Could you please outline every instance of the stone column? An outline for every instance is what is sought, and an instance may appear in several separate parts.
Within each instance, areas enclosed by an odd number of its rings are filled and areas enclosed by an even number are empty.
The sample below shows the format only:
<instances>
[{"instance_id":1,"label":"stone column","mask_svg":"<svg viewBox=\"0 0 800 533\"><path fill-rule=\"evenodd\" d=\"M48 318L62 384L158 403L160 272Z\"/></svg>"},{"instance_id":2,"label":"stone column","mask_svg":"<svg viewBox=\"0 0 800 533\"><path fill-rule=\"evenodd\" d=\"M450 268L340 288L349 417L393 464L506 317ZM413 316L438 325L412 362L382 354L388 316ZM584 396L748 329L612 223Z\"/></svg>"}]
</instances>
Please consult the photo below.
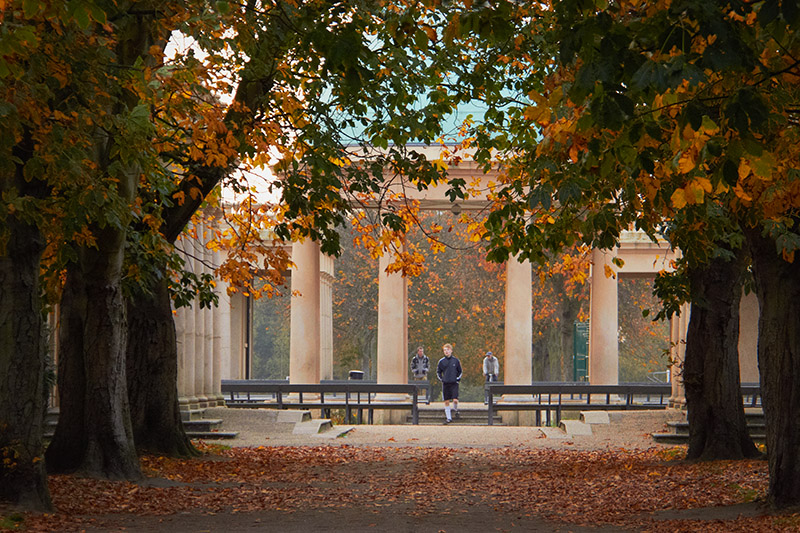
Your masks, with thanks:
<instances>
[{"instance_id":1,"label":"stone column","mask_svg":"<svg viewBox=\"0 0 800 533\"><path fill-rule=\"evenodd\" d=\"M320 379L333 379L333 332L332 309L332 288L334 276L334 257L323 255L321 259L320 286Z\"/></svg>"},{"instance_id":2,"label":"stone column","mask_svg":"<svg viewBox=\"0 0 800 533\"><path fill-rule=\"evenodd\" d=\"M221 307L213 308L212 350L212 366L211 371L212 379L211 388L212 398L215 405L223 405L224 403L221 391L221 387L223 355L221 350L222 340L222 311ZM219 304L223 303L220 295Z\"/></svg>"},{"instance_id":3,"label":"stone column","mask_svg":"<svg viewBox=\"0 0 800 533\"><path fill-rule=\"evenodd\" d=\"M592 254L590 308L589 367L589 382L593 385L618 385L618 294L617 279L613 277L606 277L605 270L606 265L613 267L611 260L613 256L612 252L593 249Z\"/></svg>"},{"instance_id":4,"label":"stone column","mask_svg":"<svg viewBox=\"0 0 800 533\"><path fill-rule=\"evenodd\" d=\"M191 410L198 407L198 399L195 393L195 363L194 359L195 351L195 316L194 309L190 307L183 307L177 311L183 316L184 330L184 344L181 359L183 366L184 383L185 385L183 393L186 398L186 402Z\"/></svg>"},{"instance_id":5,"label":"stone column","mask_svg":"<svg viewBox=\"0 0 800 533\"><path fill-rule=\"evenodd\" d=\"M506 264L505 328L504 332L505 344L504 370L503 379L504 383L510 385L530 385L532 381L532 273L530 261L521 261L511 257Z\"/></svg>"},{"instance_id":6,"label":"stone column","mask_svg":"<svg viewBox=\"0 0 800 533\"><path fill-rule=\"evenodd\" d=\"M407 287L406 280L401 273L387 273L386 268L394 259L388 254L381 257L379 261L378 327L377 346L377 383L392 384L404 384L408 382L406 364L408 342L407 337Z\"/></svg>"},{"instance_id":7,"label":"stone column","mask_svg":"<svg viewBox=\"0 0 800 533\"><path fill-rule=\"evenodd\" d=\"M204 385L203 389L209 406L215 406L218 398L214 395L214 361L215 357L214 346L214 316L217 309L213 308L203 310L204 326Z\"/></svg>"},{"instance_id":8,"label":"stone column","mask_svg":"<svg viewBox=\"0 0 800 533\"><path fill-rule=\"evenodd\" d=\"M685 394L685 390L682 379L681 372L685 357L686 337L690 315L690 304L684 304L681 308L681 313L679 316L675 315L670 319L670 357L672 361L670 368L670 381L672 388L672 393L670 399L670 406L678 408L684 407L686 403Z\"/></svg>"},{"instance_id":9,"label":"stone column","mask_svg":"<svg viewBox=\"0 0 800 533\"><path fill-rule=\"evenodd\" d=\"M176 331L177 359L177 388L181 412L182 411L188 410L188 400L186 392L186 375L185 352L185 314L175 309L172 313Z\"/></svg>"},{"instance_id":10,"label":"stone column","mask_svg":"<svg viewBox=\"0 0 800 533\"><path fill-rule=\"evenodd\" d=\"M757 355L758 337L759 305L756 293L752 292L748 294L743 293L739 308L740 317L739 338L739 355L740 381L743 383L759 383L760 378Z\"/></svg>"},{"instance_id":11,"label":"stone column","mask_svg":"<svg viewBox=\"0 0 800 533\"><path fill-rule=\"evenodd\" d=\"M292 249L292 261L291 286L292 290L291 303L290 346L290 383L295 384L318 384L320 380L320 256L319 243L309 240L302 242L294 242Z\"/></svg>"},{"instance_id":12,"label":"stone column","mask_svg":"<svg viewBox=\"0 0 800 533\"><path fill-rule=\"evenodd\" d=\"M220 362L220 379L233 379L238 375L234 370L234 354L232 348L232 328L231 320L232 300L227 291L227 284L223 282L217 282L220 289L219 303L220 307L219 326L219 348L215 347L215 351ZM217 338L215 330L215 343Z\"/></svg>"},{"instance_id":13,"label":"stone column","mask_svg":"<svg viewBox=\"0 0 800 533\"><path fill-rule=\"evenodd\" d=\"M246 342L246 329L248 325L246 320L248 300L241 292L237 292L230 296L230 359L229 363L231 379L245 379L247 375L245 367L245 354L247 349Z\"/></svg>"},{"instance_id":14,"label":"stone column","mask_svg":"<svg viewBox=\"0 0 800 533\"><path fill-rule=\"evenodd\" d=\"M407 330L407 313L408 305L406 280L401 273L387 273L386 269L393 260L392 255L383 255L379 261L379 266L377 358L377 382L383 384L404 384L408 383L407 370L408 337ZM394 410L384 409L375 413L376 424L403 424L408 414L406 410ZM380 395L381 401L408 401L408 395L386 393Z\"/></svg>"},{"instance_id":15,"label":"stone column","mask_svg":"<svg viewBox=\"0 0 800 533\"><path fill-rule=\"evenodd\" d=\"M205 407L207 400L206 391L204 390L205 384L205 325L204 312L200 307L199 302L195 299L192 303L191 309L194 316L194 351L192 355L194 363L194 393L197 398L200 407ZM189 248L192 255L192 270L197 276L201 275L203 268L202 263L198 256L201 252L200 247L200 243L196 240L189 242ZM195 228L199 236L202 232L202 226Z\"/></svg>"}]
</instances>

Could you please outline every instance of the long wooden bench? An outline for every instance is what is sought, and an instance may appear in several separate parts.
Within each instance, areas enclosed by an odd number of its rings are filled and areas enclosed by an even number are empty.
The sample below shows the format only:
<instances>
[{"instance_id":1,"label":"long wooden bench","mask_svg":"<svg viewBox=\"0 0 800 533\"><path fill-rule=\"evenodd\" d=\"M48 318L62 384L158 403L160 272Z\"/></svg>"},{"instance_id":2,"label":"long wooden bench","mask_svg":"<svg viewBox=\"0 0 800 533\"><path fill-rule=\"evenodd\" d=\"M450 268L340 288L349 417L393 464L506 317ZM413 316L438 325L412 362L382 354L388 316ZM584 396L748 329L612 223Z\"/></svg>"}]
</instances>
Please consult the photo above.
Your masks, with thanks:
<instances>
[{"instance_id":1,"label":"long wooden bench","mask_svg":"<svg viewBox=\"0 0 800 533\"><path fill-rule=\"evenodd\" d=\"M616 385L593 385L581 383L540 383L529 385L507 385L496 383L486 383L485 388L488 392L488 425L492 425L495 412L503 410L534 411L536 415L536 424L541 426L543 412L547 426L551 424L553 412L556 424L560 423L562 411L666 409L672 393L671 384L631 383ZM755 384L745 384L740 387L744 405L748 407L760 406L760 387ZM501 402L494 402L497 396L505 396Z\"/></svg>"},{"instance_id":2,"label":"long wooden bench","mask_svg":"<svg viewBox=\"0 0 800 533\"><path fill-rule=\"evenodd\" d=\"M552 424L552 415L555 414L555 424L560 423L562 411L661 409L667 408L672 391L670 385L648 384L592 385L580 383L545 383L529 385L502 385L494 383L487 383L488 395L488 424L492 425L495 412L503 410L535 411L536 425L542 425L543 414L547 425ZM499 403L494 400L499 396L505 397Z\"/></svg>"},{"instance_id":3,"label":"long wooden bench","mask_svg":"<svg viewBox=\"0 0 800 533\"><path fill-rule=\"evenodd\" d=\"M279 380L221 380L221 392L227 396L226 403L227 407L247 408L308 409L322 409L329 415L331 409L345 409L345 423L351 423L353 410L357 411L358 423L362 423L362 411L368 411L368 423L373 423L374 409L411 409L413 424L418 424L418 386L413 384L383 384L348 381L337 383L315 384L292 384ZM393 394L410 397L412 401L380 401L379 394Z\"/></svg>"}]
</instances>

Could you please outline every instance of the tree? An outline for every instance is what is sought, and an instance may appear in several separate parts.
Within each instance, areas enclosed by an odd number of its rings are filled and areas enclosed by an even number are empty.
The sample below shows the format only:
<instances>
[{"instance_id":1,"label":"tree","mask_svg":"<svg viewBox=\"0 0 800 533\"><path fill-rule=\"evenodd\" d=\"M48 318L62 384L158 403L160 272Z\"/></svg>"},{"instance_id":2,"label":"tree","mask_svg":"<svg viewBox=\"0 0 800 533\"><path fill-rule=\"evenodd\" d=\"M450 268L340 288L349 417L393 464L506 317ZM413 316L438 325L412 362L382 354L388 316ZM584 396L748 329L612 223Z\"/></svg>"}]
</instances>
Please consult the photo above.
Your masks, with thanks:
<instances>
[{"instance_id":1,"label":"tree","mask_svg":"<svg viewBox=\"0 0 800 533\"><path fill-rule=\"evenodd\" d=\"M3 114L2 171L0 213L0 253L2 268L2 361L4 380L0 390L2 436L0 442L6 460L0 468L3 499L41 509L50 508L42 452L42 425L50 383L44 379L48 360L44 321L49 304L54 303L53 291L41 284L40 272L46 265L57 264L70 253L52 243L87 243L86 221L103 193L95 174L85 173L85 161L91 158L97 132L94 122L81 112L107 105L111 99L96 98L98 66L107 61L108 41L92 39L84 30L94 22L105 23L105 14L84 2L75 2L68 11L61 3L27 3L13 2L2 5L2 37L5 52L0 63L3 97Z\"/></svg>"},{"instance_id":2,"label":"tree","mask_svg":"<svg viewBox=\"0 0 800 533\"><path fill-rule=\"evenodd\" d=\"M710 263L689 272L691 294L702 295L703 300L697 300L692 303L682 375L687 402L690 407L688 414L690 428L688 459L722 458L735 459L757 457L759 453L748 434L739 387L738 343L739 335L739 304L742 292L745 262L741 248L732 258L723 256L712 259ZM720 389L720 383L731 383L736 385ZM707 357L709 353L723 355L720 357ZM709 335L712 330L718 334Z\"/></svg>"},{"instance_id":3,"label":"tree","mask_svg":"<svg viewBox=\"0 0 800 533\"><path fill-rule=\"evenodd\" d=\"M59 422L47 455L48 467L56 471L80 470L91 475L130 479L140 476L129 411L126 374L127 320L122 280L129 229L136 216L135 204L141 179L156 181L162 174L151 144L153 131L148 103L153 94L149 73L165 48L174 24L182 15L181 6L165 4L123 4L103 6L113 27L107 67L99 72L100 91L109 97L91 115L97 121L95 155L91 162L107 202L88 218L87 230L93 237L86 245L76 247L74 260L69 262L60 310L63 323L60 342L65 348L59 361L59 375L67 379L59 389L61 403ZM100 34L106 30L98 25L91 27Z\"/></svg>"},{"instance_id":4,"label":"tree","mask_svg":"<svg viewBox=\"0 0 800 533\"><path fill-rule=\"evenodd\" d=\"M420 70L430 73L428 99L453 104L472 99L480 100L487 109L466 131L465 145L474 146L474 159L486 169L498 168L501 176L492 193L494 205L485 225L489 259L502 262L512 253L537 260L579 242L603 249L613 248L625 228L644 229L653 239L661 232L683 251L687 265L703 265L733 243L732 252L743 246L728 237L732 231L746 236L749 246L762 252L772 245L777 252L753 259L759 298L769 298L769 280L759 278L791 265L797 244L797 192L798 12L795 2L711 3L692 0L659 3L617 2L602 5L576 0L552 5L514 2L466 3L464 11L444 13L430 38L440 55L426 56ZM797 501L796 455L784 448L797 440L798 425L781 419L788 416L792 386L778 385L794 374L777 371L783 365L793 366L792 317L770 315L777 307L762 303L762 336L761 363L765 404L781 405L781 409L764 406L774 441L770 451L772 484L770 500L781 507ZM376 146L401 145L408 137L405 120L409 116L393 108L401 118L371 125ZM429 183L423 164L401 169L419 189ZM425 30L413 6L406 6L406 35ZM384 175L363 173L356 182L363 190L376 190ZM401 227L403 217L388 211L383 222L394 231ZM465 184L450 180L452 200L466 195ZM723 437L739 442L744 436L734 423ZM736 390L735 373L723 372L728 379L718 390ZM702 301L707 295L682 292L687 301ZM704 354L722 362L731 352ZM306 189L293 181L292 198ZM405 99L385 99L407 105L413 99L406 92ZM788 465L786 478L778 474L778 464ZM446 50L458 48L457 62ZM337 191L343 183L325 183ZM721 405L725 394L712 403Z\"/></svg>"},{"instance_id":5,"label":"tree","mask_svg":"<svg viewBox=\"0 0 800 533\"><path fill-rule=\"evenodd\" d=\"M378 276L377 263L366 249L354 243L352 233L343 228L341 232L342 252L336 263L336 272L333 284L333 315L335 368L343 379L349 370L360 369L368 379L377 379L377 322Z\"/></svg>"},{"instance_id":6,"label":"tree","mask_svg":"<svg viewBox=\"0 0 800 533\"><path fill-rule=\"evenodd\" d=\"M777 384L795 374L776 371L793 359L791 336L762 329L768 324L783 324L783 332L792 331L793 318L769 316L776 308L763 302L769 292L763 275L791 265L795 248L797 132L797 11L795 2L731 3L680 2L660 3L623 2L599 6L578 1L560 3L529 16L525 21L542 21L538 38L556 46L543 85L524 92L517 90L518 100L507 98L503 117L476 128L477 136L505 129L511 133L492 145L508 148L502 164L513 179L498 188L499 206L488 220L493 257L519 251L532 257L579 240L603 249L615 245L620 231L632 225L653 235L662 231L685 255L687 264L702 267L727 246L730 254L742 246L742 234L762 255L754 259L754 273L762 302L760 365L768 430L772 435L770 501L779 506L797 503L797 485L779 472L793 472L797 456L783 447L795 440L800 427L786 422L791 386ZM735 372L723 371L726 381L714 390L723 392L708 403L708 395L690 397L689 411L723 405L739 384ZM728 441L715 450L734 450L748 437L734 419L721 410L712 416L732 423L716 438ZM505 58L521 72L532 67L529 44L523 39ZM702 354L707 368L728 368L731 351L727 345L723 351ZM709 295L685 292L690 301L710 300ZM516 86L512 82L495 91L498 98ZM542 139L532 139L525 129L539 131ZM768 254L762 234L776 251ZM489 166L489 153L477 152ZM695 282L694 291L708 287ZM729 236L738 231L738 243Z\"/></svg>"},{"instance_id":7,"label":"tree","mask_svg":"<svg viewBox=\"0 0 800 533\"><path fill-rule=\"evenodd\" d=\"M586 314L585 305L588 301L588 289L586 282L588 275L588 257L584 248L571 252L567 252L557 255L538 267L539 284L535 290L533 303L534 317L533 375L534 380L553 381L571 381L573 374L572 362L573 352L573 329L575 321Z\"/></svg>"},{"instance_id":8,"label":"tree","mask_svg":"<svg viewBox=\"0 0 800 533\"><path fill-rule=\"evenodd\" d=\"M651 311L660 307L661 302L653 293L654 287L653 280L639 277L621 277L618 282L619 294L619 370L621 382L646 382L652 373L667 368L667 351L669 344L669 324L659 320L654 320L650 315Z\"/></svg>"}]
</instances>

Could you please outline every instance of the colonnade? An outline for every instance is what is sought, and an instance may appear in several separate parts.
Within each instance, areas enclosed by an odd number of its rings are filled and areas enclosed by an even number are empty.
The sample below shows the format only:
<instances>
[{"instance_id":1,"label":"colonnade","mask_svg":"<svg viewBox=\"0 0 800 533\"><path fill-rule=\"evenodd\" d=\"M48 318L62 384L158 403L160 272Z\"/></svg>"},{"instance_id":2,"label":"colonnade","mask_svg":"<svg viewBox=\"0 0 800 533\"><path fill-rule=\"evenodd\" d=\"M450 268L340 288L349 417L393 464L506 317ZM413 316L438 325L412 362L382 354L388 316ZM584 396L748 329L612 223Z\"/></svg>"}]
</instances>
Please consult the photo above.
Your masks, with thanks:
<instances>
[{"instance_id":1,"label":"colonnade","mask_svg":"<svg viewBox=\"0 0 800 533\"><path fill-rule=\"evenodd\" d=\"M321 362L320 329L320 304L319 247L315 242L307 241L293 244L292 287L290 349L290 381L294 383L319 383ZM392 257L382 256L379 261L377 361L377 383L406 383L408 368L408 293L407 280L399 273L390 273L386 271ZM505 383L522 384L530 383L532 372L531 350L532 342L532 272L530 262L511 259L507 264L505 343ZM527 292L519 287L528 287Z\"/></svg>"},{"instance_id":2,"label":"colonnade","mask_svg":"<svg viewBox=\"0 0 800 533\"><path fill-rule=\"evenodd\" d=\"M179 399L183 411L211 406L224 405L220 387L221 379L230 376L232 363L231 328L231 302L227 292L227 284L217 279L215 288L220 301L218 307L202 308L195 302L189 307L182 307L174 311L173 316L175 324L178 353L178 385ZM222 259L221 252L206 249L210 229L203 222L194 227L198 239L183 237L176 245L186 264L186 268L199 277L204 274L212 275Z\"/></svg>"},{"instance_id":3,"label":"colonnade","mask_svg":"<svg viewBox=\"0 0 800 533\"><path fill-rule=\"evenodd\" d=\"M248 300L239 294L229 297L224 284L218 281L219 307L201 310L198 305L176 310L175 318L179 355L178 387L182 403L189 407L221 404L220 379L245 378L247 374L245 357L248 347L250 322ZM321 254L318 243L309 240L292 244L290 360L289 380L293 383L316 383L333 377L331 294L333 259ZM671 254L665 245L653 243L640 234L624 235L619 249L606 252L597 250L592 252L590 315L589 382L593 384L618 384L618 339L617 284L620 276L653 276L660 270L670 268ZM379 383L407 383L408 347L408 291L406 279L399 273L386 273L391 257L382 257L379 262L377 377ZM530 262L511 258L506 264L505 351L503 377L506 384L529 384L532 379L532 271ZM752 297L743 299L743 317L740 350L742 354L742 381L757 381L757 367L754 376L756 321L744 318L758 315ZM205 247L204 226L197 227L198 239L185 239L178 245L195 274L211 273L222 258ZM671 356L674 361L681 362L689 315L688 307L670 323ZM677 404L683 399L678 379L674 381L673 399ZM623 267L612 264L612 257L622 258Z\"/></svg>"}]
</instances>

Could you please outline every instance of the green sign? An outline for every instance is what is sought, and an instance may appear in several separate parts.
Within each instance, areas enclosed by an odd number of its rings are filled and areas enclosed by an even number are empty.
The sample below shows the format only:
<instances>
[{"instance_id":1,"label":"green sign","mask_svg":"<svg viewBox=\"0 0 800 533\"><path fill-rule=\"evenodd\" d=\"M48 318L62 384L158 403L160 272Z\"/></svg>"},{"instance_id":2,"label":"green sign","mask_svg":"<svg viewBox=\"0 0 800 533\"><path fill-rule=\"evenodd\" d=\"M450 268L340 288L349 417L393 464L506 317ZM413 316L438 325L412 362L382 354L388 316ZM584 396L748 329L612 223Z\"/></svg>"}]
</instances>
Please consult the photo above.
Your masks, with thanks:
<instances>
[{"instance_id":1,"label":"green sign","mask_svg":"<svg viewBox=\"0 0 800 533\"><path fill-rule=\"evenodd\" d=\"M589 322L575 322L573 328L573 381L588 381L588 362L589 340Z\"/></svg>"}]
</instances>

